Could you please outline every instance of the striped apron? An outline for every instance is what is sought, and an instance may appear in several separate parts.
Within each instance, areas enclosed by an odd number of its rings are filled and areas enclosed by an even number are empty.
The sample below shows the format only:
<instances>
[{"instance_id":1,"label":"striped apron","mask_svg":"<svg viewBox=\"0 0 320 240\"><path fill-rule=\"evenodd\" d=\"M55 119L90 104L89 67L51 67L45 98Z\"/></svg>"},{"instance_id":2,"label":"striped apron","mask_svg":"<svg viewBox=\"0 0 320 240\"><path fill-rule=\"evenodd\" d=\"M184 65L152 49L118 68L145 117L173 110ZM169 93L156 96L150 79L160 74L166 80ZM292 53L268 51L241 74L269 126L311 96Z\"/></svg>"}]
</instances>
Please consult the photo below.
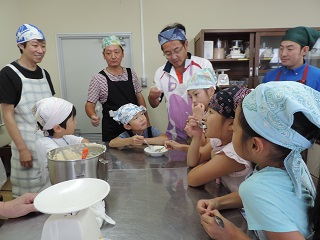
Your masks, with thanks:
<instances>
[{"instance_id":1,"label":"striped apron","mask_svg":"<svg viewBox=\"0 0 320 240\"><path fill-rule=\"evenodd\" d=\"M14 117L21 134L21 135L32 155L33 163L33 168L26 168L21 166L19 153L17 147L12 140L11 147L12 154L11 163L11 174L10 179L12 186L12 196L15 198L27 192L36 192L40 191L43 181L41 178L40 165L35 152L35 143L38 138L43 137L43 133L40 131L35 132L36 122L32 113L32 108L36 102L44 98L53 96L52 94L43 69L42 68L43 79L27 79L17 68L10 64L6 65L11 67L21 79L22 83L22 87L21 98L14 110Z\"/></svg>"}]
</instances>

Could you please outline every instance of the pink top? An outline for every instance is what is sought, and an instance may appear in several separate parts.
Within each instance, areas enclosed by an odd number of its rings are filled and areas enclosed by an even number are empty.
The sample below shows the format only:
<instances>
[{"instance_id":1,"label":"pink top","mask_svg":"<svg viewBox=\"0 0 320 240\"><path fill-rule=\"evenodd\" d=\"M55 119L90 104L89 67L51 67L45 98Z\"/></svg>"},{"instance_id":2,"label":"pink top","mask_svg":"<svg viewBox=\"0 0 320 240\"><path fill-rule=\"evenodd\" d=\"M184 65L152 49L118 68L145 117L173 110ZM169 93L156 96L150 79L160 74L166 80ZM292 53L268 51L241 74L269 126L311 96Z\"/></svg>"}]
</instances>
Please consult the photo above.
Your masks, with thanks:
<instances>
[{"instance_id":1,"label":"pink top","mask_svg":"<svg viewBox=\"0 0 320 240\"><path fill-rule=\"evenodd\" d=\"M224 152L226 156L230 158L235 160L235 161L244 165L245 169L244 170L231 173L229 175L223 176L221 177L223 185L227 188L232 192L237 191L241 183L245 180L246 176L252 172L253 170L251 162L244 159L238 156L235 151L232 143L230 143L226 145L219 151L215 153L218 154L222 152Z\"/></svg>"}]
</instances>

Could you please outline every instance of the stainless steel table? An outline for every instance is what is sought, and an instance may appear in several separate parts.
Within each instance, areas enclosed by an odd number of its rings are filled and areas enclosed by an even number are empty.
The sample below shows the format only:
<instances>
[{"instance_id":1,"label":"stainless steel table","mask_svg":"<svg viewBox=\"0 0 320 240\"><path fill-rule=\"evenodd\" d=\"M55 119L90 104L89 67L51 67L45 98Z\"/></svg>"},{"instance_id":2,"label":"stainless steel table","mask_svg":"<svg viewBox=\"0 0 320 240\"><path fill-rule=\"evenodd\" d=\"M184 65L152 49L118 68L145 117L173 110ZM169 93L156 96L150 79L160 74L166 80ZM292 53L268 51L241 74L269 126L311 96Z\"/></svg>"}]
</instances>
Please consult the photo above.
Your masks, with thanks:
<instances>
[{"instance_id":1,"label":"stainless steel table","mask_svg":"<svg viewBox=\"0 0 320 240\"><path fill-rule=\"evenodd\" d=\"M167 157L152 158L147 156L143 153L143 149L133 149L120 151L112 149L110 151L112 159L109 166L109 182L111 189L110 193L106 198L106 213L116 221L116 226L104 224L101 230L104 239L117 240L130 239L134 240L165 239L184 239L189 240L198 239L210 239L200 224L200 219L196 210L196 204L199 199L210 198L226 194L226 190L223 186L212 183L202 187L196 188L188 187L186 177L188 169L186 166L186 154L182 152L171 151ZM32 213L27 216L16 219L9 219L0 229L0 240L14 240L18 239L31 240L41 239L41 234L43 225L49 215L37 213ZM247 231L246 221L237 209L222 211L223 215L245 231L250 237L255 238L251 231Z\"/></svg>"}]
</instances>

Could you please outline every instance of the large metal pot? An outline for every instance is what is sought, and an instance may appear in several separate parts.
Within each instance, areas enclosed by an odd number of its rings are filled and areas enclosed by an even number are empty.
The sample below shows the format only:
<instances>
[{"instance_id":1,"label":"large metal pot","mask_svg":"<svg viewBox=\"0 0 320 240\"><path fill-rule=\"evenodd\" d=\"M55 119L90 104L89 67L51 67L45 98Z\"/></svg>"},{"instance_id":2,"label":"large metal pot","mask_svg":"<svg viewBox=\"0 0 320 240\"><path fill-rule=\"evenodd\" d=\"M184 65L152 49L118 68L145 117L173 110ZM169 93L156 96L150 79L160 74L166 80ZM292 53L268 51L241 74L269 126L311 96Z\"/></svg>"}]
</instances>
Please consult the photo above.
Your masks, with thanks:
<instances>
[{"instance_id":1,"label":"large metal pot","mask_svg":"<svg viewBox=\"0 0 320 240\"><path fill-rule=\"evenodd\" d=\"M106 146L100 144L90 143L81 143L83 144L78 144L59 148L49 151L47 155L49 172L50 178L51 183L54 184L68 180L80 178L98 178L107 181L108 177L108 161L106 158ZM82 159L82 151L84 148L88 148L88 156L84 159Z\"/></svg>"}]
</instances>

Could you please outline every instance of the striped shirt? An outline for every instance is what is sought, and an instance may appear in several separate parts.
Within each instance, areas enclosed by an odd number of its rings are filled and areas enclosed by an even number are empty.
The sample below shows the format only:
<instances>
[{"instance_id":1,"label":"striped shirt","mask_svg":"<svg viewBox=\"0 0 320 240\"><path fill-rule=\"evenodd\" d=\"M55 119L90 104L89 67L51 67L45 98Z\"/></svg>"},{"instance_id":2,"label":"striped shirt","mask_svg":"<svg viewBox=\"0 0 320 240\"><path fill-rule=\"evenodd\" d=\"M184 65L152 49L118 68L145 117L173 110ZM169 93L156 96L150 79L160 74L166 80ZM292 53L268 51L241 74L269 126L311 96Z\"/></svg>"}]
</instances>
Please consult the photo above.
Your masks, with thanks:
<instances>
[{"instance_id":1,"label":"striped shirt","mask_svg":"<svg viewBox=\"0 0 320 240\"><path fill-rule=\"evenodd\" d=\"M97 103L98 101L102 104L103 104L107 101L108 97L108 86L107 79L101 74L99 73L93 77L90 83L89 87L87 100L88 102ZM115 82L120 81L128 81L128 74L126 68L123 68L123 74L119 75L114 75L106 71L105 71L110 80ZM138 78L136 73L132 70L132 80L135 91L136 94L141 92L143 90L142 89L138 81Z\"/></svg>"}]
</instances>

